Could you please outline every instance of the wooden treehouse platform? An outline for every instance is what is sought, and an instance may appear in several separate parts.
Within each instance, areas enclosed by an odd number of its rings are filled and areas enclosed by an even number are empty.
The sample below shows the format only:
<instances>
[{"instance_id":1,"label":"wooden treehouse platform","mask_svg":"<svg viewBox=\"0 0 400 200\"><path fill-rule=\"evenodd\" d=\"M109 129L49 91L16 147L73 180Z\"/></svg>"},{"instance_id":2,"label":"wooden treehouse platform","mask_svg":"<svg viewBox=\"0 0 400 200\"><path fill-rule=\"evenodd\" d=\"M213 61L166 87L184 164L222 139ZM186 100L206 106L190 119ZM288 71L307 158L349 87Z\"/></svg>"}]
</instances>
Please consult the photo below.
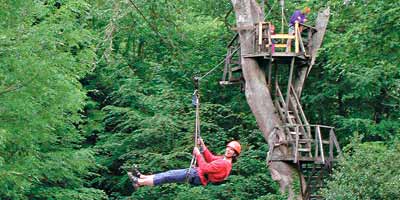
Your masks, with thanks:
<instances>
[{"instance_id":1,"label":"wooden treehouse platform","mask_svg":"<svg viewBox=\"0 0 400 200\"><path fill-rule=\"evenodd\" d=\"M253 49L249 52L246 48L246 54L241 55L241 43L238 32L232 39L227 46L227 51L222 79L220 85L227 85L240 84L243 92L244 85L246 84L242 73L243 67L241 62L245 59L252 59L256 60L261 68L265 69L266 77L266 82L271 94L275 94L273 98L275 109L282 123L281 126L276 127L270 135L269 141L280 141L270 145L267 160L269 162L275 162L275 161L291 163L296 166L301 174L300 180L301 188L307 188L301 192L303 199L321 199L322 197L318 194L318 190L325 185L325 181L331 172L337 157L341 152L333 127L322 125L313 125L308 122L300 102L300 98L301 91L295 91L292 80L302 72L304 76L303 82L306 77L304 70L308 73L315 61L317 51L322 43L329 17L329 14L319 13L317 20L321 22L317 24L317 28L301 24L296 23L294 29L293 33L275 33L270 22L261 22L256 24L252 27L246 27L242 29L249 31L245 34L248 39L241 41L247 44L249 39L253 45ZM281 92L280 85L282 81L286 83L285 88L285 94ZM285 151L277 151L283 144ZM285 64L290 68L284 69ZM285 152L283 156L280 152ZM288 74L282 75L283 72Z\"/></svg>"},{"instance_id":2,"label":"wooden treehouse platform","mask_svg":"<svg viewBox=\"0 0 400 200\"><path fill-rule=\"evenodd\" d=\"M315 56L314 48L319 48L320 43L314 42L315 38L320 37L316 28L302 24L295 23L294 34L285 33L273 34L271 27L271 23L267 22L261 22L253 26L253 36L249 39L253 39L253 50L254 51L241 56L239 38L237 34L232 38L227 47L227 54L226 54L224 70L220 85L244 84L244 80L241 73L242 73L241 59L246 58L253 58L259 61L259 63L268 63L269 67L275 64L291 64L293 59L295 66L309 66L310 63ZM326 32L324 30L320 32Z\"/></svg>"},{"instance_id":3,"label":"wooden treehouse platform","mask_svg":"<svg viewBox=\"0 0 400 200\"><path fill-rule=\"evenodd\" d=\"M287 52L275 52L271 53L267 52L263 52L261 53L257 53L253 54L243 55L244 58L254 58L260 60L265 60L269 62L270 61L277 64L291 64L291 61L294 56L295 58L295 65L301 66L303 65L307 65L309 60L309 56L307 56L303 53Z\"/></svg>"}]
</instances>

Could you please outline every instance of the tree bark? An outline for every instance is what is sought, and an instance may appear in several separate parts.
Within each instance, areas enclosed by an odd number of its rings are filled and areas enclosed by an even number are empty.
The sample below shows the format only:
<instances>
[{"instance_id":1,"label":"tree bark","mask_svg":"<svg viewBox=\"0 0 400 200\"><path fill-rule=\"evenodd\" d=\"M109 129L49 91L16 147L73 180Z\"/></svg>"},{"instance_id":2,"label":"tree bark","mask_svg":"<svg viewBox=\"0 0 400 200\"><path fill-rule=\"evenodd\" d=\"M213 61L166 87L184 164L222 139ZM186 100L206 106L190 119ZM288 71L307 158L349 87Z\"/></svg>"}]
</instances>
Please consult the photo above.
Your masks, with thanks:
<instances>
[{"instance_id":1,"label":"tree bark","mask_svg":"<svg viewBox=\"0 0 400 200\"><path fill-rule=\"evenodd\" d=\"M280 142L282 138L278 137L270 137L271 132L273 131L274 127L281 125L281 122L275 110L270 92L267 86L265 74L255 59L243 57L244 55L253 53L254 43L254 36L252 27L257 23L263 20L263 14L260 7L255 0L231 0L236 14L236 20L239 36L241 51L242 56L241 61L242 68L245 81L245 93L247 101L256 119L258 125L263 134L264 137L270 146ZM297 169L285 162L276 161L268 163L268 166L273 180L279 181L281 192L289 191L289 199L294 199L294 193L291 186L293 182L292 174L297 173ZM274 155L284 155L287 150L285 146L281 144L280 148L275 148L273 152L270 152ZM278 135L282 135L282 133L278 133Z\"/></svg>"}]
</instances>

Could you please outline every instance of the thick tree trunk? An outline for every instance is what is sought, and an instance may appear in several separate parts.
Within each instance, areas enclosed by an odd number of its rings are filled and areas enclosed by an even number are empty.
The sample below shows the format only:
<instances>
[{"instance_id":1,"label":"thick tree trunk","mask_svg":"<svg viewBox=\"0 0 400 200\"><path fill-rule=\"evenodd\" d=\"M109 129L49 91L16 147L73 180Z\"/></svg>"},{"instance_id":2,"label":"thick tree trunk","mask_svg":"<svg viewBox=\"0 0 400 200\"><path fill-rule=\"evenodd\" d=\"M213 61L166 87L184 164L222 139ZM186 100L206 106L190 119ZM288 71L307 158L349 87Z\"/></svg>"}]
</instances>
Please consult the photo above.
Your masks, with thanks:
<instances>
[{"instance_id":1,"label":"thick tree trunk","mask_svg":"<svg viewBox=\"0 0 400 200\"><path fill-rule=\"evenodd\" d=\"M275 110L270 92L267 86L265 74L255 59L242 57L241 62L244 78L246 83L245 90L246 98L251 109L256 119L257 123L269 145L273 145L279 142L279 137L270 137L270 135L275 126L279 126L281 123L279 118ZM239 31L239 36L241 48L241 55L252 54L254 46L253 44L254 40L253 28L254 24L263 21L263 14L259 6L255 0L231 0L236 14L237 27ZM282 192L289 191L289 199L293 199L295 197L291 187L293 181L292 174L297 173L296 169L287 163L274 161L275 162L268 163L272 178L280 183L280 188ZM276 149L271 153L276 154L284 154L286 149L282 144L281 147Z\"/></svg>"}]
</instances>

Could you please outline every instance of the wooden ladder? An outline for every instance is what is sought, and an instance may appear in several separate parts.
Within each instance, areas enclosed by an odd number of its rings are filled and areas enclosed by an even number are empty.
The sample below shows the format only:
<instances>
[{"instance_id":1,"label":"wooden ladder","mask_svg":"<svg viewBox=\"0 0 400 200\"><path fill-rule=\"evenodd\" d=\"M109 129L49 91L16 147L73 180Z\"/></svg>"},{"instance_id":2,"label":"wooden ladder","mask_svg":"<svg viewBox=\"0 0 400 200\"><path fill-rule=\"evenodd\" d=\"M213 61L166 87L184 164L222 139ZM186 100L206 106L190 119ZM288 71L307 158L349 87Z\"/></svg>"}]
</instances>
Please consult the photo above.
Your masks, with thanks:
<instances>
[{"instance_id":1,"label":"wooden ladder","mask_svg":"<svg viewBox=\"0 0 400 200\"><path fill-rule=\"evenodd\" d=\"M242 76L241 58L239 46L240 45L238 39L238 33L231 41L228 46L224 64L224 69L222 79L219 83L223 86L226 85L238 84L242 84L244 80Z\"/></svg>"},{"instance_id":2,"label":"wooden ladder","mask_svg":"<svg viewBox=\"0 0 400 200\"><path fill-rule=\"evenodd\" d=\"M318 200L323 199L319 192L320 189L325 187L326 181L329 178L331 170L332 170L330 166L319 163L311 162L305 162L300 164L300 167L305 180L306 180L307 184L305 193L303 194L303 198L309 200Z\"/></svg>"},{"instance_id":3,"label":"wooden ladder","mask_svg":"<svg viewBox=\"0 0 400 200\"><path fill-rule=\"evenodd\" d=\"M277 110L283 123L287 125L284 129L289 143L294 145L293 150L294 158L293 162L296 163L298 162L299 158L312 158L311 149L311 144L312 142L310 128L307 120L305 116L300 103L294 89L290 85L290 91L291 89L288 105L284 99L282 93L278 85L276 83L275 87L276 97L274 103Z\"/></svg>"}]
</instances>

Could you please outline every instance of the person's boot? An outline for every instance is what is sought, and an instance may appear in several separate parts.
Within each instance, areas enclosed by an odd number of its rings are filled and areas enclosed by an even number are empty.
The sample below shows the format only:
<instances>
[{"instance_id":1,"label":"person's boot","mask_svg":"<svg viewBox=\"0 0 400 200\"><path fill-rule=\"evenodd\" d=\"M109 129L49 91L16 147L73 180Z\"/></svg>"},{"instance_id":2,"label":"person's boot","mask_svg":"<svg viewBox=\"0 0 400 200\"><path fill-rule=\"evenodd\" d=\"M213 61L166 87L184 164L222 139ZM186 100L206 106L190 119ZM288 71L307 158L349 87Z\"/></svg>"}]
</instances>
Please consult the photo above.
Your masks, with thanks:
<instances>
[{"instance_id":1,"label":"person's boot","mask_svg":"<svg viewBox=\"0 0 400 200\"><path fill-rule=\"evenodd\" d=\"M133 165L132 166L132 167L130 171L132 172L133 176L140 178L142 174L141 173L139 170L137 165L135 164Z\"/></svg>"},{"instance_id":2,"label":"person's boot","mask_svg":"<svg viewBox=\"0 0 400 200\"><path fill-rule=\"evenodd\" d=\"M139 188L140 185L139 184L138 180L139 178L134 176L132 172L127 172L127 174L129 178L132 183L132 185L135 191Z\"/></svg>"}]
</instances>

